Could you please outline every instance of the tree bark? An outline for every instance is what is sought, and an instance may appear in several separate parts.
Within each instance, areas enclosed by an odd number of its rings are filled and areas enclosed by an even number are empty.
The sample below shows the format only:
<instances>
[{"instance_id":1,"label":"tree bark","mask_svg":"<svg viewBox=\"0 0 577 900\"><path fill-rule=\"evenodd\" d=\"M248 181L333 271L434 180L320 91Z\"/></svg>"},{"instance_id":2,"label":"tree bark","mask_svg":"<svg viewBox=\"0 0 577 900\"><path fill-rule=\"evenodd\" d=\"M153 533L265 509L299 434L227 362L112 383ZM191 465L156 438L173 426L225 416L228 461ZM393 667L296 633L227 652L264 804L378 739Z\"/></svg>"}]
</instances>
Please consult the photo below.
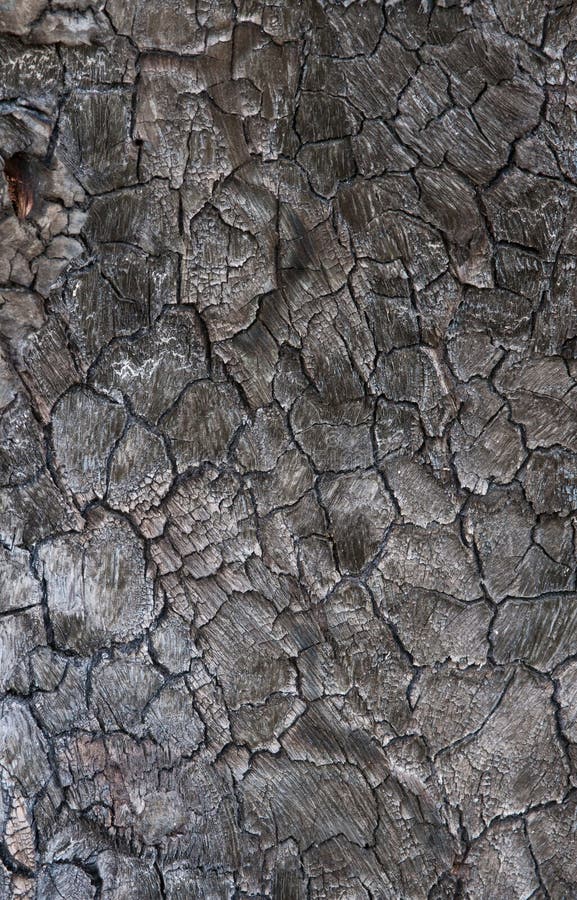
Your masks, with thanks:
<instances>
[{"instance_id":1,"label":"tree bark","mask_svg":"<svg viewBox=\"0 0 577 900\"><path fill-rule=\"evenodd\" d=\"M0 896L25 900L234 900L433 900L577 897L577 604L574 531L577 502L575 45L577 6L551 0L276 0L8 0L0 3L0 150L4 163L0 228L0 826Z\"/></svg>"}]
</instances>

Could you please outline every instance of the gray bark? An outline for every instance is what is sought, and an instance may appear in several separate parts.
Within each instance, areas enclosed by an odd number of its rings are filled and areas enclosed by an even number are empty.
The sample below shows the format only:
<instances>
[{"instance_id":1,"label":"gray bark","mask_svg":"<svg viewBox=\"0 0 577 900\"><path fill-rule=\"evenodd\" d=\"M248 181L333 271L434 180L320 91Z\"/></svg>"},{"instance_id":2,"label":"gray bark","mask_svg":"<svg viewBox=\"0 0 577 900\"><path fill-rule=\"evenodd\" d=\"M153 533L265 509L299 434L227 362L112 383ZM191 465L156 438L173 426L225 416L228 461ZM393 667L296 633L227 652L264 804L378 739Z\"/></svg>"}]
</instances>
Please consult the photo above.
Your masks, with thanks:
<instances>
[{"instance_id":1,"label":"gray bark","mask_svg":"<svg viewBox=\"0 0 577 900\"><path fill-rule=\"evenodd\" d=\"M4 164L0 226L0 827L0 897L51 900L234 900L425 900L577 897L577 604L574 525L577 506L576 97L577 6L552 0L300 0L5 0L0 3L0 151Z\"/></svg>"}]
</instances>

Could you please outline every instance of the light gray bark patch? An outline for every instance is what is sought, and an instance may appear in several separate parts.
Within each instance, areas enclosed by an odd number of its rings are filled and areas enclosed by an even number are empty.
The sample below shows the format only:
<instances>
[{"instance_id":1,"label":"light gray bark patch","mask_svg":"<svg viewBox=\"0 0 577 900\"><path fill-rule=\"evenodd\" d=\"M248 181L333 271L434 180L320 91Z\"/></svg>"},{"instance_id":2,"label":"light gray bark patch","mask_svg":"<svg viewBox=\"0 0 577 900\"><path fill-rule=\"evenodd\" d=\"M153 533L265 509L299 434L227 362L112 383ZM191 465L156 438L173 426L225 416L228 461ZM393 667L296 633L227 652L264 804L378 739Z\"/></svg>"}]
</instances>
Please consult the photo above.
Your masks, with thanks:
<instances>
[{"instance_id":1,"label":"light gray bark patch","mask_svg":"<svg viewBox=\"0 0 577 900\"><path fill-rule=\"evenodd\" d=\"M126 418L123 407L81 388L67 394L55 407L52 421L56 464L60 470L67 485L81 503L104 497L106 485L106 468L108 457L122 432Z\"/></svg>"},{"instance_id":2,"label":"light gray bark patch","mask_svg":"<svg viewBox=\"0 0 577 900\"><path fill-rule=\"evenodd\" d=\"M572 593L549 595L532 601L508 600L502 605L495 620L493 631L493 638L495 657L498 662L507 662L518 659L524 660L541 671L549 671L576 652L574 619L577 614L577 596Z\"/></svg>"},{"instance_id":3,"label":"light gray bark patch","mask_svg":"<svg viewBox=\"0 0 577 900\"><path fill-rule=\"evenodd\" d=\"M238 395L229 385L220 385L202 381L186 388L177 401L174 407L162 420L162 428L171 440L179 471L211 461L220 462L225 458L234 433L243 420Z\"/></svg>"},{"instance_id":4,"label":"light gray bark patch","mask_svg":"<svg viewBox=\"0 0 577 900\"><path fill-rule=\"evenodd\" d=\"M142 633L151 622L153 607L153 587L147 575L142 542L122 519L106 513L97 512L83 533L73 533L52 539L44 544L40 552L42 571L47 587L47 604L57 646L86 655L114 641L127 641Z\"/></svg>"},{"instance_id":5,"label":"light gray bark patch","mask_svg":"<svg viewBox=\"0 0 577 900\"><path fill-rule=\"evenodd\" d=\"M440 754L438 761L440 776L450 802L455 802L458 793L465 824L470 834L477 837L497 815L521 814L530 807L545 802L544 798L550 798L560 802L564 796L567 786L564 756L557 734L553 707L550 701L552 687L542 683L531 673L519 670L505 692L500 702L478 732ZM500 751L495 753L495 743L500 740ZM506 803L501 802L504 789L507 797ZM525 707L528 700L531 706Z\"/></svg>"}]
</instances>

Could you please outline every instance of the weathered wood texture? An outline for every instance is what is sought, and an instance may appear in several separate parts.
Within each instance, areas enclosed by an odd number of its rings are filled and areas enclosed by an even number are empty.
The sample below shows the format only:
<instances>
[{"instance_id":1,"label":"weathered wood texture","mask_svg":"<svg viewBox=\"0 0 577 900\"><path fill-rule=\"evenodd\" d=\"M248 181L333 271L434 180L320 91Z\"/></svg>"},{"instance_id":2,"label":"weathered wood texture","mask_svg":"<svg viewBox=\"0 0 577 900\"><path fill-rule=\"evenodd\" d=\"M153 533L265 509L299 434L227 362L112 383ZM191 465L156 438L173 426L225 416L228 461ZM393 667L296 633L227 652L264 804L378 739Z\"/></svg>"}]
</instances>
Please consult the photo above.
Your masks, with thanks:
<instances>
[{"instance_id":1,"label":"weathered wood texture","mask_svg":"<svg viewBox=\"0 0 577 900\"><path fill-rule=\"evenodd\" d=\"M0 151L3 161L0 231L0 690L0 897L24 900L234 900L425 900L577 897L577 610L574 515L577 509L577 63L577 4L555 0L96 0L1 0L0 10Z\"/></svg>"}]
</instances>

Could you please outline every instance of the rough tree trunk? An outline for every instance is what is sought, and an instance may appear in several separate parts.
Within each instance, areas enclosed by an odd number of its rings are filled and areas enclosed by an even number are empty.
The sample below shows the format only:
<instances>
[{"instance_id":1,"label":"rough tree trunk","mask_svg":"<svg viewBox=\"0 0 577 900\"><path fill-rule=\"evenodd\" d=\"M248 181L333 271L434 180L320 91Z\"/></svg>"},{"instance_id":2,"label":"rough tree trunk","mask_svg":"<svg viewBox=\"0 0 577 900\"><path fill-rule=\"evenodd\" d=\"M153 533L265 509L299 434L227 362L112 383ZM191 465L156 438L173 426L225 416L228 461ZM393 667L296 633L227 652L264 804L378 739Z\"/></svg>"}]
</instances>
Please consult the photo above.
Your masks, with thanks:
<instances>
[{"instance_id":1,"label":"rough tree trunk","mask_svg":"<svg viewBox=\"0 0 577 900\"><path fill-rule=\"evenodd\" d=\"M576 898L577 605L573 511L577 508L576 96L577 7L552 0L386 0L1 0L0 5L0 149L4 162L0 244L1 307L0 684L0 896L8 898L363 900Z\"/></svg>"}]
</instances>

